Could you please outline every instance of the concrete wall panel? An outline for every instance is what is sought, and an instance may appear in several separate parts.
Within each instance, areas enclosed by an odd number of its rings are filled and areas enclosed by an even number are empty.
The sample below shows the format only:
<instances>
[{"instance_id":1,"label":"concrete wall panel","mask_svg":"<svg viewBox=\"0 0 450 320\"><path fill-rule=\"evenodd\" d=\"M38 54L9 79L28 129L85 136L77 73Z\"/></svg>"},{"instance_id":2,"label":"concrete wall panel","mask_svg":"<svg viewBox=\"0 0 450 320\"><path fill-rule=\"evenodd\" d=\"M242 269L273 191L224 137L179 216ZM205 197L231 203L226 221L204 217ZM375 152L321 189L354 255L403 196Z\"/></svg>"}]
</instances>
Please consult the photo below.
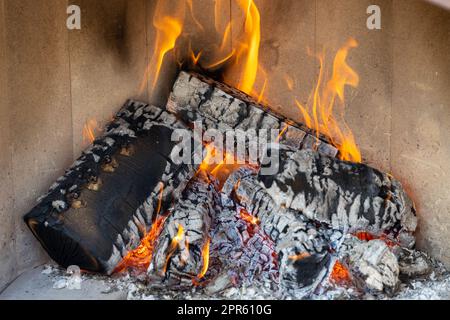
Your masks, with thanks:
<instances>
[{"instance_id":1,"label":"concrete wall panel","mask_svg":"<svg viewBox=\"0 0 450 320\"><path fill-rule=\"evenodd\" d=\"M100 127L110 120L128 98L139 98L147 101L146 91L140 92L140 86L147 59L145 22L146 24L146 0L140 0L83 0L76 3L81 7L82 19L82 25L81 30L69 31L71 80L71 84L73 123L74 157L78 155L89 143L82 135L84 125L90 120L96 120Z\"/></svg>"},{"instance_id":2,"label":"concrete wall panel","mask_svg":"<svg viewBox=\"0 0 450 320\"><path fill-rule=\"evenodd\" d=\"M395 32L393 41L394 51L392 129L392 152L391 157L392 171L406 186L416 202L420 222L419 226L418 243L420 247L450 265L450 244L448 240L450 233L450 63L450 12L417 0L406 1L396 0L394 4L394 11Z\"/></svg>"},{"instance_id":3,"label":"concrete wall panel","mask_svg":"<svg viewBox=\"0 0 450 320\"><path fill-rule=\"evenodd\" d=\"M13 184L12 173L12 153L10 140L9 109L7 101L8 97L7 84L7 63L6 54L5 19L4 0L0 0L0 149L1 151L0 160L0 252L1 261L0 262L0 289L12 279L16 272L16 259L14 247L15 222L12 210L13 204L13 192L12 188Z\"/></svg>"},{"instance_id":4,"label":"concrete wall panel","mask_svg":"<svg viewBox=\"0 0 450 320\"><path fill-rule=\"evenodd\" d=\"M47 257L22 220L23 215L35 205L35 199L47 190L49 186L64 170L72 162L72 146L70 86L68 51L68 41L65 23L66 17L66 1L52 0L24 0L18 1L6 0L5 9L7 46L8 82L7 89L9 94L10 138L13 150L12 156L14 207L10 209L10 214L15 216L15 250L18 272L44 261Z\"/></svg>"}]
</instances>

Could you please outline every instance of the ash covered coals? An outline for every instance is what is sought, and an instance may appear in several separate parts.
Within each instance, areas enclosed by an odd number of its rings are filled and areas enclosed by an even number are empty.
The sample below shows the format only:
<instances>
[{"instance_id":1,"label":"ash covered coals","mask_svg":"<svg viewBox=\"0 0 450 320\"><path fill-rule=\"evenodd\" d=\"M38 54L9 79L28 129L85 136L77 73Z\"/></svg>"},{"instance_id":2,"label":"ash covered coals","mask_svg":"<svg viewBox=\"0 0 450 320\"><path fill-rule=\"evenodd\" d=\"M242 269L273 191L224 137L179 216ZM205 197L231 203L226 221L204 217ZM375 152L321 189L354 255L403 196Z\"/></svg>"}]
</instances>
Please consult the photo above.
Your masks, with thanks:
<instances>
[{"instance_id":1,"label":"ash covered coals","mask_svg":"<svg viewBox=\"0 0 450 320\"><path fill-rule=\"evenodd\" d=\"M176 204L171 212L172 219L163 238L155 264L165 271L162 275L159 287L172 283L186 288L191 287L211 296L259 283L267 289L286 297L303 299L345 287L354 299L369 294L377 296L393 296L399 289L405 276L410 280L426 274L431 269L429 260L422 254L411 249L411 242L404 243L404 232L410 239L415 228L415 214L410 201L394 179L366 166L340 161L312 151L294 151L289 148L281 152L283 159L279 173L273 176L263 176L259 168L244 165L232 173L220 188L215 178L205 173L198 175L185 191L181 206ZM305 207L298 207L297 196L311 200L316 210L322 205L326 208L319 213L331 212L336 214L322 215L304 214ZM382 197L384 191L386 195L384 206L375 209L362 205L352 205L357 198L371 198L369 204L377 202L372 198ZM180 225L184 231L196 235L188 241L187 235L180 237ZM208 240L208 267L205 273L205 244ZM369 220L364 214L369 209L374 218ZM154 276L155 268L149 268L149 275ZM327 195L327 188L334 184L334 188ZM285 187L274 189L276 182ZM186 255L186 243L190 244Z\"/></svg>"},{"instance_id":2,"label":"ash covered coals","mask_svg":"<svg viewBox=\"0 0 450 320\"><path fill-rule=\"evenodd\" d=\"M226 195L219 190L219 183L214 177L203 171L199 171L196 176L189 183L180 200L169 209L164 229L158 239L158 243L154 251L153 259L148 271L150 286L155 288L163 286L184 289L194 286L200 287L211 294L217 293L229 288L252 283L254 279L261 277L276 285L278 281L278 263L273 242L261 229L257 221L253 221L249 215L245 215L244 208L239 206Z\"/></svg>"}]
</instances>

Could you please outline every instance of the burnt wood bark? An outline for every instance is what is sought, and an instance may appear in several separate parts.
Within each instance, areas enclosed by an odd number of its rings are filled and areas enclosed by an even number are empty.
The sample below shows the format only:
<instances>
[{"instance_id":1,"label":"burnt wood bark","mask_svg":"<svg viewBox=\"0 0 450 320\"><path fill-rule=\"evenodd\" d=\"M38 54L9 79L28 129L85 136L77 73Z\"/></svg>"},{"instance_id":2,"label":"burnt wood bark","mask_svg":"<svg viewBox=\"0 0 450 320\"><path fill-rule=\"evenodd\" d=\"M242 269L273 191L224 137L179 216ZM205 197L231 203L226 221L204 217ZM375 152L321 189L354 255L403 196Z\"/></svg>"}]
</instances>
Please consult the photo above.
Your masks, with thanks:
<instances>
[{"instance_id":1,"label":"burnt wood bark","mask_svg":"<svg viewBox=\"0 0 450 320\"><path fill-rule=\"evenodd\" d=\"M175 144L169 139L174 128L185 128L174 116L156 107L137 102L129 101L106 129L106 133L92 144L63 176L59 178L46 195L40 198L38 204L24 218L26 223L51 257L62 266L76 265L86 270L110 274L129 251L139 245L141 239L149 229L155 217L161 192L163 208L167 207L182 191L196 169L189 165L176 165L171 162L170 154Z\"/></svg>"},{"instance_id":2,"label":"burnt wood bark","mask_svg":"<svg viewBox=\"0 0 450 320\"><path fill-rule=\"evenodd\" d=\"M242 92L227 85L195 73L189 73L182 71L179 75L174 85L167 104L167 110L177 114L185 123L192 123L196 121L202 121L205 129L213 128L221 130L238 129L245 131L251 129L278 129L284 132L280 142L296 149L305 149L314 150L329 156L338 156L338 151L323 135L317 140L316 133L304 126L275 113L267 106L257 103L254 99Z\"/></svg>"},{"instance_id":3,"label":"burnt wood bark","mask_svg":"<svg viewBox=\"0 0 450 320\"><path fill-rule=\"evenodd\" d=\"M211 222L218 209L216 206L218 193L212 180L204 172L200 171L196 175L189 183L179 200L169 210L168 217L155 247L152 262L149 268L150 275L155 279L163 280L165 284L172 286L181 286L192 285L192 281L201 273L204 264L202 252L206 246L210 246L210 239L209 235L211 226Z\"/></svg>"},{"instance_id":4,"label":"burnt wood bark","mask_svg":"<svg viewBox=\"0 0 450 320\"><path fill-rule=\"evenodd\" d=\"M330 253L338 250L343 236L342 231L332 229L329 225L320 223L292 210L278 205L274 200L272 195L267 192L258 179L257 172L251 168L243 167L232 175L223 188L223 192L231 196L249 212L260 220L261 226L265 233L271 238L275 245L283 288L287 290L296 290L297 294L307 296L315 289L329 272L331 260Z\"/></svg>"},{"instance_id":5,"label":"burnt wood bark","mask_svg":"<svg viewBox=\"0 0 450 320\"><path fill-rule=\"evenodd\" d=\"M395 252L401 249L401 238L397 239L399 232L413 233L416 219L411 203L398 184L392 177L385 176L383 181L379 176L380 172L371 172L372 168L347 163L307 150L292 151L281 153L286 162L282 162L279 175L269 176L261 176L254 168L244 167L235 172L224 185L222 192L234 197L235 201L240 204L261 221L261 226L265 232L274 242L279 264L281 284L284 289L294 292L297 297L308 297L330 275L335 262L340 261L345 264L351 272L353 284L363 291L394 293L399 285L399 263ZM321 219L317 216L310 217L287 201L289 195L303 196L302 192L320 193L330 190L331 194L323 197L331 201L333 195L340 194L333 188L328 189L328 184L322 183L323 188L312 191L304 187L300 188L296 194L288 188L304 186L294 182L296 177L308 176L308 174L331 178L341 175L355 179L350 185L356 188L345 192L348 200L361 196L366 187L370 190L378 190L381 185L390 185L392 194L384 201L392 201L399 211L393 211L392 204L386 204L377 211L372 211L374 219L365 219L363 213L371 207L358 208L362 215L351 212L344 211L339 214L352 214L356 216L340 220L338 224L331 215ZM371 230L400 241L385 241L378 239L363 242L351 234L359 230ZM325 212L338 212L339 202L329 201L316 207L325 206ZM302 170L290 162L297 158L299 153L304 155L300 163L304 166ZM279 180L281 187L275 190L272 183L286 176L293 180ZM310 164L321 159L324 163L319 168ZM373 201L379 194L366 195ZM341 183L340 188L345 189L346 183ZM331 169L335 170L335 175L331 175ZM322 198L316 194L317 202ZM376 178L367 178L374 174ZM360 174L368 170L370 173ZM389 179L389 184L384 180Z\"/></svg>"},{"instance_id":6,"label":"burnt wood bark","mask_svg":"<svg viewBox=\"0 0 450 320\"><path fill-rule=\"evenodd\" d=\"M279 206L286 207L299 212L311 219L329 224L335 229L351 232L362 230L372 232L376 234L387 233L397 236L401 234L412 234L417 226L417 219L413 202L405 192L400 182L390 175L381 172L364 164L350 163L307 150L296 151L289 148L281 147L280 155L281 159L278 174L269 176L259 175L258 179Z\"/></svg>"}]
</instances>

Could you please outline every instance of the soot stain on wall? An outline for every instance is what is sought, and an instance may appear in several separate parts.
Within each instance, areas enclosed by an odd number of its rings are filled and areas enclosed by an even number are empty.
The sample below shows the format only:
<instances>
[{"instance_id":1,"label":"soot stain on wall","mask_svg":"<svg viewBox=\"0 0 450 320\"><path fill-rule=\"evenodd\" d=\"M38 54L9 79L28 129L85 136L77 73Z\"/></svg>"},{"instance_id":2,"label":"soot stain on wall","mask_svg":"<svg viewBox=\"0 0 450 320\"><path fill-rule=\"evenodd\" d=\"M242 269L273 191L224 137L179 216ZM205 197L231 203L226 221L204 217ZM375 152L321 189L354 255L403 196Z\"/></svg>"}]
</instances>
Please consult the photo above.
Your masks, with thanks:
<instances>
[{"instance_id":1,"label":"soot stain on wall","mask_svg":"<svg viewBox=\"0 0 450 320\"><path fill-rule=\"evenodd\" d=\"M92 41L95 41L98 55L102 55L113 56L118 64L113 64L113 67L119 68L119 71L130 66L132 62L130 47L130 42L131 36L129 33L129 6L133 5L130 1L122 0L103 0L93 2L89 0L83 0L79 2L82 13L82 32L85 27L92 36Z\"/></svg>"}]
</instances>

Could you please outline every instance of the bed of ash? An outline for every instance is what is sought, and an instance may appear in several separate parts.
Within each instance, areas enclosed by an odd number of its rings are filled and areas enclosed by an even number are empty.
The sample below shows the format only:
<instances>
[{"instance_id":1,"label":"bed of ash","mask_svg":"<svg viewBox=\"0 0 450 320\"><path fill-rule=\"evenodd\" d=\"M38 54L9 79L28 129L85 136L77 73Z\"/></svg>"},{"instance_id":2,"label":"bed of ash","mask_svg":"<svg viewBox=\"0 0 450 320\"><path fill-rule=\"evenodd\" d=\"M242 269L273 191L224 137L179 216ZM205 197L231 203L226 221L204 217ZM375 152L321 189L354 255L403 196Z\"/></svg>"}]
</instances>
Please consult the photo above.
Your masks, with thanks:
<instances>
[{"instance_id":1,"label":"bed of ash","mask_svg":"<svg viewBox=\"0 0 450 320\"><path fill-rule=\"evenodd\" d=\"M120 292L130 300L201 300L218 299L241 300L267 300L282 299L289 300L298 299L293 295L287 295L282 292L275 292L270 289L270 284L254 281L251 286L244 286L240 288L229 288L218 294L212 296L204 293L202 289L194 287L190 290L174 290L158 288L154 288L146 282L145 278L125 272L111 276L106 276L84 273L78 275L71 267L67 270L50 264L44 266L42 273L46 275L52 283L53 289L68 290L81 290L84 281L97 282L104 288L102 293L106 295L112 292ZM441 263L433 260L433 269L427 277L404 280L395 296L365 294L362 299L373 300L450 300L450 274ZM328 281L321 291L311 296L311 300L347 300L356 298L353 289L336 285Z\"/></svg>"}]
</instances>

